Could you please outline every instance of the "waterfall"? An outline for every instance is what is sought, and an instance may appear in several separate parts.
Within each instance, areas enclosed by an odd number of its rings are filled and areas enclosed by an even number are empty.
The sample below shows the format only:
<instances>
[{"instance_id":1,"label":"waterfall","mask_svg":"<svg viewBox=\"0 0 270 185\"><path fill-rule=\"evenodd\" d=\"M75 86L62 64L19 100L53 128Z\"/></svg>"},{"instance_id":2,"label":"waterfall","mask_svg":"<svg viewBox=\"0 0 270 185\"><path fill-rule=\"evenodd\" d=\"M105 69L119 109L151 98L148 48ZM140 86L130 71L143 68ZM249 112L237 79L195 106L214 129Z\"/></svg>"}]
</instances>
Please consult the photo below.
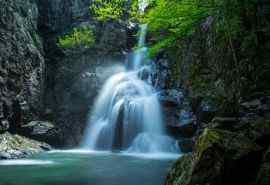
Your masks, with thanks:
<instances>
[{"instance_id":1,"label":"waterfall","mask_svg":"<svg viewBox=\"0 0 270 185\"><path fill-rule=\"evenodd\" d=\"M162 118L162 114L157 94L149 81L151 71L151 66L147 64L147 47L145 47L145 39L147 31L147 25L141 25L138 40L138 49L134 52L132 60L127 64L126 70L113 76L105 83L97 100L94 105L94 109L88 121L88 126L83 141L83 146L93 150L118 150L132 152L147 153L170 152L178 152L178 147L175 140L166 135L165 128Z\"/></svg>"}]
</instances>

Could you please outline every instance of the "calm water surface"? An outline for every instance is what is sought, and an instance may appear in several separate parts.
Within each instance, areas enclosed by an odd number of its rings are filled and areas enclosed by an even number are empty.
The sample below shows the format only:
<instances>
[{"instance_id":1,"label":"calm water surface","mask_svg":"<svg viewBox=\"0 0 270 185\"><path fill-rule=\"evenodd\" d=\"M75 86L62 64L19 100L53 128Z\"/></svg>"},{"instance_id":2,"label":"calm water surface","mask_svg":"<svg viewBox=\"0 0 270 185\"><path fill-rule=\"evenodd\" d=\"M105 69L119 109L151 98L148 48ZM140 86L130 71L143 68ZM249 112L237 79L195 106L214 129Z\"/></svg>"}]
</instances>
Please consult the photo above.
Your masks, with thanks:
<instances>
[{"instance_id":1,"label":"calm water surface","mask_svg":"<svg viewBox=\"0 0 270 185\"><path fill-rule=\"evenodd\" d=\"M0 161L0 185L163 185L167 173L170 167L177 156L169 155L134 155L118 154L107 152L93 152L77 150L71 150L69 151L57 151L41 154L30 158L32 159Z\"/></svg>"}]
</instances>

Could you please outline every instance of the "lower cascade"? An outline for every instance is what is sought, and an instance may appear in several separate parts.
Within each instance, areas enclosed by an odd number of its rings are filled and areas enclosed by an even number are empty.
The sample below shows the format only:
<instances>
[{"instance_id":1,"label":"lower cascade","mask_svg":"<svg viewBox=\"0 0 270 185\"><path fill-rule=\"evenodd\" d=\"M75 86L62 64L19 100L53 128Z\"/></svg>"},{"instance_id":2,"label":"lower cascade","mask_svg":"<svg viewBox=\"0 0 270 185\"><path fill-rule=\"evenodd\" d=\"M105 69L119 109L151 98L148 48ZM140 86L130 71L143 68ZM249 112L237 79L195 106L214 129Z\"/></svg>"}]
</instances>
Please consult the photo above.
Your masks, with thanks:
<instances>
[{"instance_id":1,"label":"lower cascade","mask_svg":"<svg viewBox=\"0 0 270 185\"><path fill-rule=\"evenodd\" d=\"M147 25L141 25L138 44L138 48L134 53L133 59L127 65L125 71L114 75L105 83L97 100L94 106L94 109L88 121L88 126L82 143L83 147L93 150L118 150L137 153L177 153L179 150L177 143L174 139L166 135L165 128L162 119L162 114L157 94L151 84L151 66L146 64L148 60L146 59L147 49L145 46L145 40L147 28Z\"/></svg>"}]
</instances>

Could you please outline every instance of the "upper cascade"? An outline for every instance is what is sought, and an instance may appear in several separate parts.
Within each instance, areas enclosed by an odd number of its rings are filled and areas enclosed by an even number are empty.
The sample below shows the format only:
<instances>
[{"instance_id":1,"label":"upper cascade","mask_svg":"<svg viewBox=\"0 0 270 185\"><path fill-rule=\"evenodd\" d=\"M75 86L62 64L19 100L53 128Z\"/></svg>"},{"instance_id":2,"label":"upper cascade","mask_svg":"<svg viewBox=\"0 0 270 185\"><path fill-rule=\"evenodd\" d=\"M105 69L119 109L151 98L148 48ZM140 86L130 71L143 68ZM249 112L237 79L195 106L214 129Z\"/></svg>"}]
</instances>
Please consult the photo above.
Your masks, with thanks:
<instances>
[{"instance_id":1,"label":"upper cascade","mask_svg":"<svg viewBox=\"0 0 270 185\"><path fill-rule=\"evenodd\" d=\"M147 25L141 25L138 41L138 48L133 54L133 59L127 64L125 72L119 73L113 76L105 83L97 100L88 122L88 127L83 142L83 146L95 150L117 150L140 153L175 153L180 151L175 140L166 135L165 128L162 119L162 114L160 105L158 99L157 94L151 84L151 66L147 64L149 60L147 58L147 47L145 47L145 40L147 32Z\"/></svg>"}]
</instances>

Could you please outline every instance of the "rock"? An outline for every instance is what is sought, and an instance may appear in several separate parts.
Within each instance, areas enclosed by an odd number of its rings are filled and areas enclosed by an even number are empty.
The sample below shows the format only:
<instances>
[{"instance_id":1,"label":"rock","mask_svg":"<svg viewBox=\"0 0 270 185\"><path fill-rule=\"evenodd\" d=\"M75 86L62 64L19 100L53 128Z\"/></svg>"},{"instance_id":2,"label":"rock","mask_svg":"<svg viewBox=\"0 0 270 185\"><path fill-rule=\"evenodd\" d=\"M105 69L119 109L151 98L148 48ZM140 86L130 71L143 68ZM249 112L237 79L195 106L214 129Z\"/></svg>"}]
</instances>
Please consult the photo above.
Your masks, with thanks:
<instances>
[{"instance_id":1,"label":"rock","mask_svg":"<svg viewBox=\"0 0 270 185\"><path fill-rule=\"evenodd\" d=\"M6 120L1 120L0 123L0 134L6 131L8 131L9 127L9 122Z\"/></svg>"},{"instance_id":2,"label":"rock","mask_svg":"<svg viewBox=\"0 0 270 185\"><path fill-rule=\"evenodd\" d=\"M170 90L166 90L159 93L159 99L163 105L164 106L172 107L170 106L174 107L182 104L180 103L183 103L183 100L184 96L182 92L178 90L174 89L168 89Z\"/></svg>"},{"instance_id":3,"label":"rock","mask_svg":"<svg viewBox=\"0 0 270 185\"><path fill-rule=\"evenodd\" d=\"M136 38L133 33L124 22L110 21L102 23L95 20L93 14L89 9L92 1L86 0L47 0L49 1L38 0L37 2L39 9L40 21L39 30L44 40L44 50L46 54L46 82L44 88L44 110L51 110L52 114L48 114L43 110L41 120L52 120L59 129L59 137L61 145L76 146L79 144L86 125L89 113L93 107L93 103L105 81L116 71L119 72L119 67L122 70L126 55L135 44ZM95 44L90 48L75 48L66 52L57 46L58 36L68 34L74 27L87 26L92 28L95 35ZM112 74L110 71L114 71Z\"/></svg>"},{"instance_id":4,"label":"rock","mask_svg":"<svg viewBox=\"0 0 270 185\"><path fill-rule=\"evenodd\" d=\"M42 105L41 101L43 85L44 58L41 40L38 33L38 8L34 1L30 0L20 1L22 0L7 0L3 1L0 1L0 67L0 120L4 120L5 130L7 126L6 121L9 121L10 130L15 131L18 125L22 124L22 122L27 122L37 117L38 117Z\"/></svg>"},{"instance_id":5,"label":"rock","mask_svg":"<svg viewBox=\"0 0 270 185\"><path fill-rule=\"evenodd\" d=\"M258 173L256 181L256 185L269 185L270 183L270 146L264 155L263 160Z\"/></svg>"},{"instance_id":6,"label":"rock","mask_svg":"<svg viewBox=\"0 0 270 185\"><path fill-rule=\"evenodd\" d=\"M212 123L207 124L206 127L211 128L217 129L221 129L233 131L235 126L236 126L236 124L240 122L239 118L231 117L216 117L210 122Z\"/></svg>"},{"instance_id":7,"label":"rock","mask_svg":"<svg viewBox=\"0 0 270 185\"><path fill-rule=\"evenodd\" d=\"M260 100L258 99L254 99L256 100L250 100L252 101L242 103L241 106L247 109L251 109L254 108L252 109L260 107L262 104Z\"/></svg>"},{"instance_id":8,"label":"rock","mask_svg":"<svg viewBox=\"0 0 270 185\"><path fill-rule=\"evenodd\" d=\"M241 132L248 137L253 141L264 147L268 147L270 144L270 120L262 118L260 118L254 121L244 122L242 123L243 125ZM246 129L243 129L244 128Z\"/></svg>"},{"instance_id":9,"label":"rock","mask_svg":"<svg viewBox=\"0 0 270 185\"><path fill-rule=\"evenodd\" d=\"M54 125L52 123L48 122L37 121L33 121L27 124L22 126L22 129L28 130L30 131L29 135L43 135L47 133L51 130L54 129Z\"/></svg>"},{"instance_id":10,"label":"rock","mask_svg":"<svg viewBox=\"0 0 270 185\"><path fill-rule=\"evenodd\" d=\"M183 185L188 184L186 183L190 181L190 166L192 162L192 156L191 154L187 154L182 156L174 163L168 175L167 176L165 185Z\"/></svg>"},{"instance_id":11,"label":"rock","mask_svg":"<svg viewBox=\"0 0 270 185\"><path fill-rule=\"evenodd\" d=\"M261 157L262 148L258 145L246 137L232 132L215 129L206 129L196 143L194 151L192 154L182 158L180 158L172 168L167 178L166 185L195 185L199 184L202 185L225 185L229 184L233 185L246 184L250 184L254 181Z\"/></svg>"},{"instance_id":12,"label":"rock","mask_svg":"<svg viewBox=\"0 0 270 185\"><path fill-rule=\"evenodd\" d=\"M40 141L46 142L51 144L55 144L56 143L59 132L56 128L51 122L39 121L33 121L23 126L22 126L19 132L19 133L23 135L34 139Z\"/></svg>"},{"instance_id":13,"label":"rock","mask_svg":"<svg viewBox=\"0 0 270 185\"><path fill-rule=\"evenodd\" d=\"M4 152L0 152L0 160L3 159L3 160L7 159L11 159L13 157L8 153Z\"/></svg>"},{"instance_id":14,"label":"rock","mask_svg":"<svg viewBox=\"0 0 270 185\"><path fill-rule=\"evenodd\" d=\"M192 123L180 125L181 126L168 126L168 128L170 132L171 133L176 136L178 135L179 136L185 138L191 138L196 134L198 126L192 122Z\"/></svg>"},{"instance_id":15,"label":"rock","mask_svg":"<svg viewBox=\"0 0 270 185\"><path fill-rule=\"evenodd\" d=\"M192 139L180 139L178 142L178 144L180 148L182 153L187 153L192 152L195 144L195 142L194 138L190 138Z\"/></svg>"},{"instance_id":16,"label":"rock","mask_svg":"<svg viewBox=\"0 0 270 185\"><path fill-rule=\"evenodd\" d=\"M25 137L18 135L13 135L7 132L3 134L0 134L0 158L3 159L13 159L26 157L34 154L53 149L48 144L29 139Z\"/></svg>"},{"instance_id":17,"label":"rock","mask_svg":"<svg viewBox=\"0 0 270 185\"><path fill-rule=\"evenodd\" d=\"M252 99L248 101L242 102L240 105L240 110L243 115L247 117L248 116L252 118L256 118L260 116L267 117L265 116L269 115L270 109L270 98L267 96L261 95L261 96L254 99Z\"/></svg>"}]
</instances>

